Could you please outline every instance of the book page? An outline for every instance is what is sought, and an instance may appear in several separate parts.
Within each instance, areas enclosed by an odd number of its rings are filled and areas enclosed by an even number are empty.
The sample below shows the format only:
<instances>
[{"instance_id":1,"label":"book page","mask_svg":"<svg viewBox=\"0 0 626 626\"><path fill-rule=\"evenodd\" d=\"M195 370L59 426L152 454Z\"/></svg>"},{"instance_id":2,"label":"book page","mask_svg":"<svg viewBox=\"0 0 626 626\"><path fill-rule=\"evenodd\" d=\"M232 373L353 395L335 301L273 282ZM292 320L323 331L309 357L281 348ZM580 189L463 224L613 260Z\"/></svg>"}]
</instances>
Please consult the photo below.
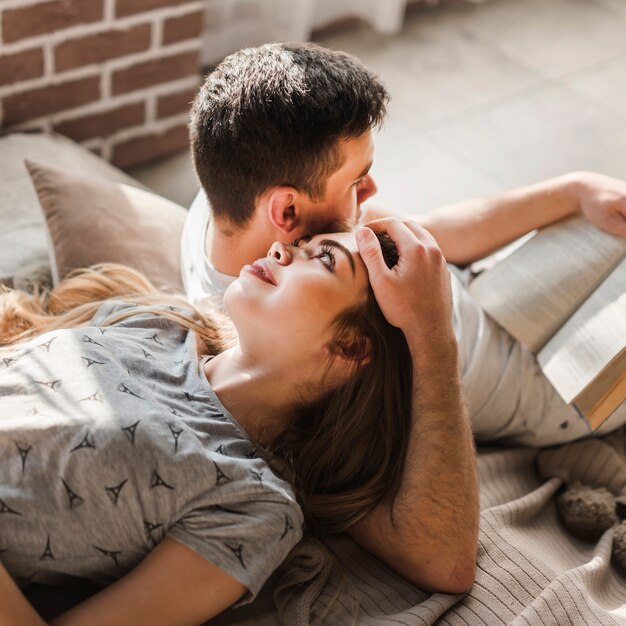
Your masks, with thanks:
<instances>
[{"instance_id":1,"label":"book page","mask_svg":"<svg viewBox=\"0 0 626 626\"><path fill-rule=\"evenodd\" d=\"M626 254L626 239L612 235L600 230L582 217L576 216L542 229L535 236L490 270L486 271L471 283L469 290L486 312L522 343L534 352L538 351Z\"/></svg>"},{"instance_id":2,"label":"book page","mask_svg":"<svg viewBox=\"0 0 626 626\"><path fill-rule=\"evenodd\" d=\"M544 347L538 355L537 359L543 372L566 402L572 402L580 392L603 371L606 366L626 348L626 258L581 306Z\"/></svg>"},{"instance_id":3,"label":"book page","mask_svg":"<svg viewBox=\"0 0 626 626\"><path fill-rule=\"evenodd\" d=\"M584 415L591 427L595 430L626 400L626 350L624 350L582 393L575 398L574 403L580 412Z\"/></svg>"}]
</instances>

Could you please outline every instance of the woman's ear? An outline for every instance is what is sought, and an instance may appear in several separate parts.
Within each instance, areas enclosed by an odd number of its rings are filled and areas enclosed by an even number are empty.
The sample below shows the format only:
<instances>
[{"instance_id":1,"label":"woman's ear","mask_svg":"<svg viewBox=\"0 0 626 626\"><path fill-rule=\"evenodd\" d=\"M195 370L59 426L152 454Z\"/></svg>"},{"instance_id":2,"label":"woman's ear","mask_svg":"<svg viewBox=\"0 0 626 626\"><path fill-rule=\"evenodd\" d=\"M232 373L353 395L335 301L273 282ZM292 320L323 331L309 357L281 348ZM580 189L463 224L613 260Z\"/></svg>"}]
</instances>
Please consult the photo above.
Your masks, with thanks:
<instances>
[{"instance_id":1,"label":"woman's ear","mask_svg":"<svg viewBox=\"0 0 626 626\"><path fill-rule=\"evenodd\" d=\"M268 217L276 229L285 233L290 234L299 227L301 222L299 206L300 196L296 188L285 186L271 188L268 193L267 203Z\"/></svg>"},{"instance_id":2,"label":"woman's ear","mask_svg":"<svg viewBox=\"0 0 626 626\"><path fill-rule=\"evenodd\" d=\"M353 366L356 365L361 366L371 362L371 342L369 338L365 336L361 336L349 339L333 340L327 347L328 352L333 358L342 360L347 365Z\"/></svg>"}]
</instances>

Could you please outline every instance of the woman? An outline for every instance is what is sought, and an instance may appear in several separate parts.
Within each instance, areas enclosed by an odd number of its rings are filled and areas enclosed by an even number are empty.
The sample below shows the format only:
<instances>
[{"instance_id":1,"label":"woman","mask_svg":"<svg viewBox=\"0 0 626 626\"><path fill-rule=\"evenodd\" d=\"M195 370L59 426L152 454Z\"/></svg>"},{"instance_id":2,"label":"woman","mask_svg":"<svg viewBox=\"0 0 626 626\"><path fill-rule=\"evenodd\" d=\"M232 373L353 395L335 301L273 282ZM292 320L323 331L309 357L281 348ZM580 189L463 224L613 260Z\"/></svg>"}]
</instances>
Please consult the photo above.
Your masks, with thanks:
<instances>
[{"instance_id":1,"label":"woman","mask_svg":"<svg viewBox=\"0 0 626 626\"><path fill-rule=\"evenodd\" d=\"M401 332L387 323L376 304L352 233L273 245L267 257L245 267L227 292L224 303L238 334L234 344L213 321L175 298L157 293L143 277L119 266L104 266L69 277L48 297L49 314L13 292L5 296L0 342L14 341L0 353L0 445L3 461L0 485L0 559L6 569L0 573L4 618L7 623L42 624L14 585L9 575L23 587L33 582L56 584L78 575L110 586L55 620L53 624L200 624L234 603L248 602L299 539L303 523L317 535L343 531L362 519L400 480L410 419L411 377L407 345ZM394 246L388 239L382 241L388 267L398 262Z\"/></svg>"}]
</instances>

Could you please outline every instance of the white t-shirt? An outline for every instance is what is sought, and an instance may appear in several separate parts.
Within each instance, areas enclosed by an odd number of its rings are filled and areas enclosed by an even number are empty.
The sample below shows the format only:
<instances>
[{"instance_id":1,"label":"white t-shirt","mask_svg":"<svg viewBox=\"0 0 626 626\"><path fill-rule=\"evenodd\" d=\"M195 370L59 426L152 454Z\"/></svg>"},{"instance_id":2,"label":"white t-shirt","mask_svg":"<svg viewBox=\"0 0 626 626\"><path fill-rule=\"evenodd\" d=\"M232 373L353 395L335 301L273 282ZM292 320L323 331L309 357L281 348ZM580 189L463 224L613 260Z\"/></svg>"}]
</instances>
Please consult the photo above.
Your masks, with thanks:
<instances>
[{"instance_id":1,"label":"white t-shirt","mask_svg":"<svg viewBox=\"0 0 626 626\"><path fill-rule=\"evenodd\" d=\"M234 281L236 277L227 275L215 270L207 257L205 249L206 235L211 215L209 205L204 191L200 189L193 201L186 218L182 234L181 245L181 266L182 280L187 298L193 304L211 311L220 311L222 307L223 296L227 287Z\"/></svg>"},{"instance_id":2,"label":"white t-shirt","mask_svg":"<svg viewBox=\"0 0 626 626\"><path fill-rule=\"evenodd\" d=\"M561 400L541 372L533 355L487 315L466 288L470 279L469 272L450 265L453 303L453 323L459 349L463 389L475 436L479 441L504 440L532 445L549 445L575 439L588 434L586 425L573 409ZM217 272L206 256L205 248L206 234L212 212L202 189L193 201L183 229L181 251L182 278L187 296L192 303L213 310L221 309L224 291L236 278Z\"/></svg>"}]
</instances>

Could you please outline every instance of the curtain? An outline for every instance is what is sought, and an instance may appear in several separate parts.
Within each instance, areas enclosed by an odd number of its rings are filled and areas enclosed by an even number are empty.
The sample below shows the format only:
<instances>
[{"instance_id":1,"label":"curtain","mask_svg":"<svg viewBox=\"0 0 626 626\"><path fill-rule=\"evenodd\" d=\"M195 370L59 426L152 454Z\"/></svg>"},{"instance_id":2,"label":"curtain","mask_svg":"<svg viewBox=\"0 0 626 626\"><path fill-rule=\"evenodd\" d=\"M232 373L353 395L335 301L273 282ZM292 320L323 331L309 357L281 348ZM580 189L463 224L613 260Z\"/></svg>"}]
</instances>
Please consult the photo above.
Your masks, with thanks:
<instances>
[{"instance_id":1,"label":"curtain","mask_svg":"<svg viewBox=\"0 0 626 626\"><path fill-rule=\"evenodd\" d=\"M348 17L356 17L364 20L377 30L391 35L401 30L407 4L417 2L434 5L440 0L205 0L205 24L203 38L202 60L206 65L217 62L226 55L241 48L272 41L309 41L313 29L323 27ZM476 2L481 0L468 0Z\"/></svg>"}]
</instances>

